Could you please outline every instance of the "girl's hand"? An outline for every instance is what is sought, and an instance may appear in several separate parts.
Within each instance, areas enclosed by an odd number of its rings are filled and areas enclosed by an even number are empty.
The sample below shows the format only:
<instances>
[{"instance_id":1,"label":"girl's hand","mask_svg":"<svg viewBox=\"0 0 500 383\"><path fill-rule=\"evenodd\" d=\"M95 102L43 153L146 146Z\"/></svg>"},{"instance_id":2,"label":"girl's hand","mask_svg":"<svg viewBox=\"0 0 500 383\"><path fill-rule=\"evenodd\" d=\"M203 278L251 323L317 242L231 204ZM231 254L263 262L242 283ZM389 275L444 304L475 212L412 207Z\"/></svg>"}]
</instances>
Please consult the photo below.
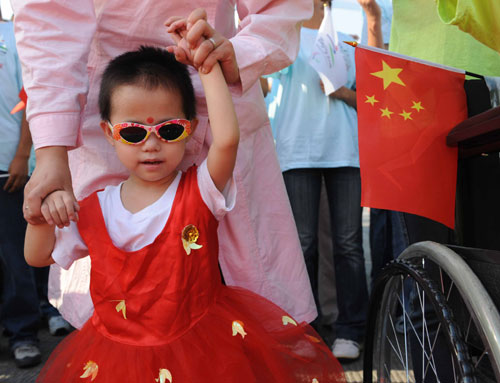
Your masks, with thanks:
<instances>
[{"instance_id":1,"label":"girl's hand","mask_svg":"<svg viewBox=\"0 0 500 383\"><path fill-rule=\"evenodd\" d=\"M173 16L166 21L167 30L172 36L178 47L168 47L167 50L175 54L177 60L188 65L192 65L203 73L209 73L217 62L219 62L226 82L230 84L240 81L239 71L233 46L230 41L211 27L207 20L207 15L204 9L198 8L191 13L187 19Z\"/></svg>"},{"instance_id":2,"label":"girl's hand","mask_svg":"<svg viewBox=\"0 0 500 383\"><path fill-rule=\"evenodd\" d=\"M51 193L42 201L41 212L44 218L49 225L57 225L60 229L65 226L69 226L70 220L76 222L78 221L78 217L79 205L74 201L72 193L63 190L59 190Z\"/></svg>"}]
</instances>

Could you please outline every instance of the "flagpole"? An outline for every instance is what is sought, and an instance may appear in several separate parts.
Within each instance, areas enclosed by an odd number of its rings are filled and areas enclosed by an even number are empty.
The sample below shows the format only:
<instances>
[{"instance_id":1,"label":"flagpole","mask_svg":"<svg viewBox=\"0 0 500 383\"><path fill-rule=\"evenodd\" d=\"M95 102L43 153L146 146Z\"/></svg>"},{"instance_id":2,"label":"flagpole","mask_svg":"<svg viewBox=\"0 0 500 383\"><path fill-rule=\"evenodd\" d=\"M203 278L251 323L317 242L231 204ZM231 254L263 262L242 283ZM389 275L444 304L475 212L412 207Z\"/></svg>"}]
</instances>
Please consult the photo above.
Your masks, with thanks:
<instances>
[{"instance_id":1,"label":"flagpole","mask_svg":"<svg viewBox=\"0 0 500 383\"><path fill-rule=\"evenodd\" d=\"M372 51L382 54L406 60L415 62L434 67L462 74L466 74L466 71L457 68L451 67L428 61L405 55L379 48L357 43L358 42L352 41L345 41L343 42L354 47L361 48ZM472 74L467 72L468 75L472 75L477 77L481 77L483 76L477 75Z\"/></svg>"}]
</instances>

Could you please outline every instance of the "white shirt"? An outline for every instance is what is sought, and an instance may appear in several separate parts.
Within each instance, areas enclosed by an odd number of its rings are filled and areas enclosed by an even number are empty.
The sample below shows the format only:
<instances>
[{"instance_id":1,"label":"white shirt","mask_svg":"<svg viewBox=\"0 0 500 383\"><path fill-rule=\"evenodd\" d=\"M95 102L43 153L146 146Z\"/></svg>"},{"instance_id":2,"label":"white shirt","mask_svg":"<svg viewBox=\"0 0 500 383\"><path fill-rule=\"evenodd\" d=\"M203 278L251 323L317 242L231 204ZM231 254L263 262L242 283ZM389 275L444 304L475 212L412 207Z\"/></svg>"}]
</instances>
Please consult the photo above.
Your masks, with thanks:
<instances>
[{"instance_id":1,"label":"white shirt","mask_svg":"<svg viewBox=\"0 0 500 383\"><path fill-rule=\"evenodd\" d=\"M121 200L120 193L122 183L115 186L107 186L104 190L97 193L107 231L114 245L123 250L129 252L138 250L152 243L161 232L167 222L181 177L182 173L179 171L175 179L160 198L155 202L136 213L132 213L125 209ZM236 199L236 188L233 178L229 181L223 193L220 193L214 184L209 173L205 159L197 170L197 178L201 196L204 202L217 220L221 220L227 212L233 209ZM81 237L76 223L71 222L70 226L60 229L56 227L56 241L60 241L64 237L63 243L68 245L64 247L60 246L55 247L52 257L57 264L64 268L68 269L74 261L88 255L88 249Z\"/></svg>"}]
</instances>

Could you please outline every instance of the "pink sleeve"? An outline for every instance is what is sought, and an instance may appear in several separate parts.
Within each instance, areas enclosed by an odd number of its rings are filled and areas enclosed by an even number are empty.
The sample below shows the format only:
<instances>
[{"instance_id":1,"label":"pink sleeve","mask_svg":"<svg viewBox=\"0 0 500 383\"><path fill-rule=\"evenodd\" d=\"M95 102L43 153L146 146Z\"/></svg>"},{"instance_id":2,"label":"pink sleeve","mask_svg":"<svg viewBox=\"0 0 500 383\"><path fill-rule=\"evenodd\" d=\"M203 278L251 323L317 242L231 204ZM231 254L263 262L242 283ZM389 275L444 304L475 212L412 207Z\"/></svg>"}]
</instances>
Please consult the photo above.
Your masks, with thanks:
<instances>
[{"instance_id":1,"label":"pink sleeve","mask_svg":"<svg viewBox=\"0 0 500 383\"><path fill-rule=\"evenodd\" d=\"M241 84L243 93L248 89L264 74L270 74L290 65L295 60L299 47L299 39L300 23L310 18L313 12L313 4L311 0L237 0L237 6L238 14L241 20L239 33L231 39L235 51L237 61L240 71Z\"/></svg>"},{"instance_id":2,"label":"pink sleeve","mask_svg":"<svg viewBox=\"0 0 500 383\"><path fill-rule=\"evenodd\" d=\"M96 27L94 4L92 0L80 0L76 3L65 0L17 0L12 2L15 16L15 28L18 50L23 70L24 86L29 99L27 113L35 148L55 145L73 147L77 146L79 136L80 114L86 101L88 86L87 63L90 46Z\"/></svg>"}]
</instances>

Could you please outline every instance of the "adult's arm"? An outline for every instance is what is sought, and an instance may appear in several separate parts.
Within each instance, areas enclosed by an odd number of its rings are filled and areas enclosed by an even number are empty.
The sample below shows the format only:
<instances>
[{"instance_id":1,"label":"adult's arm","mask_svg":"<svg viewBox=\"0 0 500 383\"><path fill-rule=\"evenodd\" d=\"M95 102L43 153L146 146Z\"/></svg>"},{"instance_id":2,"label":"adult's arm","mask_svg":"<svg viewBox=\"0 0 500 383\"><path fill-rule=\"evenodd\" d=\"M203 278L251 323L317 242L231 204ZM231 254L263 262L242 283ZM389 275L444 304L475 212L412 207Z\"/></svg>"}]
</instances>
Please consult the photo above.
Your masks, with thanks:
<instances>
[{"instance_id":1,"label":"adult's arm","mask_svg":"<svg viewBox=\"0 0 500 383\"><path fill-rule=\"evenodd\" d=\"M78 131L80 120L80 113L85 102L88 89L87 62L90 45L96 26L93 0L80 0L77 4L63 0L15 0L13 4L15 19L15 30L18 52L23 70L23 80L28 99L27 119L29 123L35 149L47 146L60 146L73 147L77 146Z\"/></svg>"},{"instance_id":2,"label":"adult's arm","mask_svg":"<svg viewBox=\"0 0 500 383\"><path fill-rule=\"evenodd\" d=\"M41 202L46 195L53 191L62 189L72 192L66 149L77 146L78 142L81 111L85 103L88 89L87 63L90 46L96 27L95 11L92 0L81 0L76 3L63 0L15 0L13 4L15 19L15 30L19 56L22 64L24 85L28 97L27 116L36 153L37 166L25 190L25 203L30 209L23 209L26 219L31 223L42 223L40 210Z\"/></svg>"},{"instance_id":3,"label":"adult's arm","mask_svg":"<svg viewBox=\"0 0 500 383\"><path fill-rule=\"evenodd\" d=\"M299 48L300 26L301 22L311 18L313 11L313 4L311 0L237 0L237 9L240 20L240 31L230 40L233 45L239 69L240 79L243 93L264 74L270 74L288 66L295 60Z\"/></svg>"}]
</instances>

